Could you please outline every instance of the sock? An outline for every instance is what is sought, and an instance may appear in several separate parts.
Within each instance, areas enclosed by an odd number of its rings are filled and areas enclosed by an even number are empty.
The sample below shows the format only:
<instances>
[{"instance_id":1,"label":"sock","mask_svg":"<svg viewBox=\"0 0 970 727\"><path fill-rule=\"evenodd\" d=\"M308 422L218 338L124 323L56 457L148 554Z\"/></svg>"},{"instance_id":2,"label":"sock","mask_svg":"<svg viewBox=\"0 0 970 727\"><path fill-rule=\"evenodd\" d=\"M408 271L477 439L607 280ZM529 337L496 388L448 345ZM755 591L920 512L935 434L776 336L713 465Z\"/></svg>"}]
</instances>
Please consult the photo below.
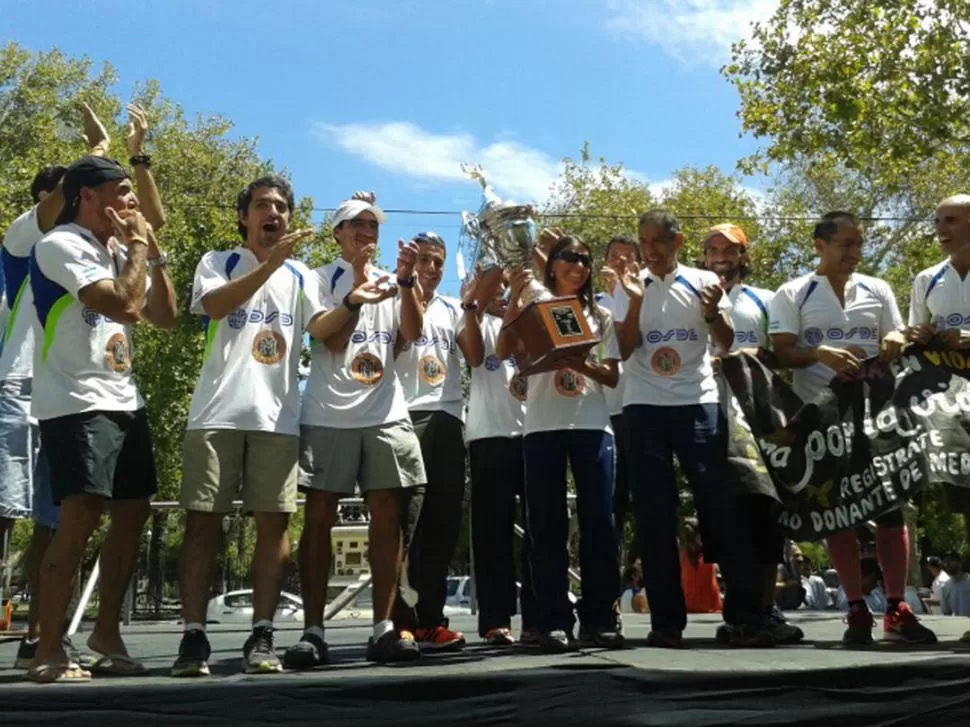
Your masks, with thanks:
<instances>
[{"instance_id":1,"label":"sock","mask_svg":"<svg viewBox=\"0 0 970 727\"><path fill-rule=\"evenodd\" d=\"M384 620L374 624L373 629L373 637L376 642L378 640L386 634L394 630L394 623L390 620Z\"/></svg>"},{"instance_id":2,"label":"sock","mask_svg":"<svg viewBox=\"0 0 970 727\"><path fill-rule=\"evenodd\" d=\"M205 631L205 624L193 622L189 622L184 624L184 632L196 630L200 631L204 633Z\"/></svg>"},{"instance_id":3,"label":"sock","mask_svg":"<svg viewBox=\"0 0 970 727\"><path fill-rule=\"evenodd\" d=\"M887 598L887 611L893 611L898 609L903 599L893 598Z\"/></svg>"},{"instance_id":4,"label":"sock","mask_svg":"<svg viewBox=\"0 0 970 727\"><path fill-rule=\"evenodd\" d=\"M255 621L252 626L253 630L260 628L273 628L273 621L266 619L260 619L262 620Z\"/></svg>"},{"instance_id":5,"label":"sock","mask_svg":"<svg viewBox=\"0 0 970 727\"><path fill-rule=\"evenodd\" d=\"M876 533L877 554L883 576L888 602L904 600L909 556L908 532L906 526L901 526L878 526Z\"/></svg>"},{"instance_id":6,"label":"sock","mask_svg":"<svg viewBox=\"0 0 970 727\"><path fill-rule=\"evenodd\" d=\"M835 534L826 539L831 560L837 572L847 599L850 603L863 600L861 578L860 557L857 537L854 531L846 530Z\"/></svg>"},{"instance_id":7,"label":"sock","mask_svg":"<svg viewBox=\"0 0 970 727\"><path fill-rule=\"evenodd\" d=\"M311 626L305 630L304 634L312 634L316 636L321 640L325 640L325 634L324 629L320 626Z\"/></svg>"}]
</instances>

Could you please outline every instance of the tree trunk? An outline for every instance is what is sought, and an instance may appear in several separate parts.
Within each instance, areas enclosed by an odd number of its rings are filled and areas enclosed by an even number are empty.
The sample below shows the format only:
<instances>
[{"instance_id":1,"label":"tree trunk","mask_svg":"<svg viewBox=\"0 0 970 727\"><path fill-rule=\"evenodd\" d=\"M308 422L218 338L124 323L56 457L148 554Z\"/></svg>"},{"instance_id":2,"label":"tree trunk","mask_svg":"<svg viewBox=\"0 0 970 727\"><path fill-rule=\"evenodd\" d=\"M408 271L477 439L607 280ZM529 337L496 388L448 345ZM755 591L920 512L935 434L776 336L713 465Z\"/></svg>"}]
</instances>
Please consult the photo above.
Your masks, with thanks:
<instances>
[{"instance_id":1,"label":"tree trunk","mask_svg":"<svg viewBox=\"0 0 970 727\"><path fill-rule=\"evenodd\" d=\"M153 615L156 619L160 616L164 592L165 556L165 538L168 519L168 512L160 509L152 512L151 527L151 539L149 547L149 569L148 598Z\"/></svg>"}]
</instances>

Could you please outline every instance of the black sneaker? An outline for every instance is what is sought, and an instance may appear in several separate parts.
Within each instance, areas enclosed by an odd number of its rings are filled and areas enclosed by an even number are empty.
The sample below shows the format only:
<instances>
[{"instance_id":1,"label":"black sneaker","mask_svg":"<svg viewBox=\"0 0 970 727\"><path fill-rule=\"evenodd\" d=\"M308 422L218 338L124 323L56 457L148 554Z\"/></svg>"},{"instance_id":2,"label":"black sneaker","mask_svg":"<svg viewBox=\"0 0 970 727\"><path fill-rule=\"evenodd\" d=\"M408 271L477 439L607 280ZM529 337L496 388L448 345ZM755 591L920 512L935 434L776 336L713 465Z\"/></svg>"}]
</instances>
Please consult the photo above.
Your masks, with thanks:
<instances>
[{"instance_id":1,"label":"black sneaker","mask_svg":"<svg viewBox=\"0 0 970 727\"><path fill-rule=\"evenodd\" d=\"M764 626L771 634L777 644L782 645L791 645L801 642L804 638L804 632L798 627L790 623L777 606L773 606L765 611Z\"/></svg>"},{"instance_id":2,"label":"black sneaker","mask_svg":"<svg viewBox=\"0 0 970 727\"><path fill-rule=\"evenodd\" d=\"M563 630L553 630L555 631L539 633L539 645L541 652L549 654L555 654L564 653L570 650L571 646L570 640L568 634Z\"/></svg>"},{"instance_id":3,"label":"black sneaker","mask_svg":"<svg viewBox=\"0 0 970 727\"><path fill-rule=\"evenodd\" d=\"M398 631L392 630L375 641L372 636L368 642L366 657L368 661L379 663L409 662L418 659L420 655L420 650L411 632L404 630Z\"/></svg>"},{"instance_id":4,"label":"black sneaker","mask_svg":"<svg viewBox=\"0 0 970 727\"><path fill-rule=\"evenodd\" d=\"M595 648L618 649L625 648L626 645L621 626L613 629L606 629L597 631L591 630L581 629L579 633L579 641L581 644Z\"/></svg>"},{"instance_id":5,"label":"black sneaker","mask_svg":"<svg viewBox=\"0 0 970 727\"><path fill-rule=\"evenodd\" d=\"M771 630L765 624L759 624L758 626L740 625L735 625L732 631L731 638L728 645L733 648L770 648L775 646L777 642Z\"/></svg>"},{"instance_id":6,"label":"black sneaker","mask_svg":"<svg viewBox=\"0 0 970 727\"><path fill-rule=\"evenodd\" d=\"M211 653L211 648L205 632L198 629L193 629L183 633L179 648L178 658L173 665L170 673L172 677L189 677L208 676L210 672L207 661Z\"/></svg>"},{"instance_id":7,"label":"black sneaker","mask_svg":"<svg viewBox=\"0 0 970 727\"><path fill-rule=\"evenodd\" d=\"M664 631L652 630L648 633L647 640L647 645L652 647L674 649L679 649L684 648L682 633L679 631Z\"/></svg>"},{"instance_id":8,"label":"black sneaker","mask_svg":"<svg viewBox=\"0 0 970 727\"><path fill-rule=\"evenodd\" d=\"M35 655L39 640L35 640L30 643L25 636L20 642L15 660L14 669L29 669L31 663Z\"/></svg>"},{"instance_id":9,"label":"black sneaker","mask_svg":"<svg viewBox=\"0 0 970 727\"><path fill-rule=\"evenodd\" d=\"M275 652L274 643L274 628L271 626L255 627L243 647L244 652L243 667L244 672L248 674L271 673L281 672L283 668L281 663Z\"/></svg>"},{"instance_id":10,"label":"black sneaker","mask_svg":"<svg viewBox=\"0 0 970 727\"><path fill-rule=\"evenodd\" d=\"M727 646L731 642L735 628L732 624L723 623L716 629L715 638L716 642Z\"/></svg>"},{"instance_id":11,"label":"black sneaker","mask_svg":"<svg viewBox=\"0 0 970 727\"><path fill-rule=\"evenodd\" d=\"M328 644L315 633L305 632L295 644L287 649L284 655L283 664L286 669L299 670L306 670L325 665L329 663Z\"/></svg>"}]
</instances>

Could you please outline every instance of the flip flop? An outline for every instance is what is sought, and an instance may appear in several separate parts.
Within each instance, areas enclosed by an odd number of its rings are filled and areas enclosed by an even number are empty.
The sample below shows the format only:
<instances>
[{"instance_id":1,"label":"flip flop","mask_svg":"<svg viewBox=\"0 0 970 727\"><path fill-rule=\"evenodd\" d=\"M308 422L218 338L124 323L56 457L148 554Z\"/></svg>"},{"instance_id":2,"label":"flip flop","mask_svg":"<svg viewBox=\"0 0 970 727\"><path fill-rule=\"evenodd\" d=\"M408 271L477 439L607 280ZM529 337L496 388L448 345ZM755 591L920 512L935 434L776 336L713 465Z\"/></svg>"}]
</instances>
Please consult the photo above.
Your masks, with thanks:
<instances>
[{"instance_id":1,"label":"flip flop","mask_svg":"<svg viewBox=\"0 0 970 727\"><path fill-rule=\"evenodd\" d=\"M140 662L126 654L115 653L102 655L87 667L92 673L96 673L119 676L139 676L148 674L149 670Z\"/></svg>"},{"instance_id":2,"label":"flip flop","mask_svg":"<svg viewBox=\"0 0 970 727\"><path fill-rule=\"evenodd\" d=\"M39 683L79 683L91 681L92 677L91 673L83 669L76 663L44 664L28 669L24 677L27 680Z\"/></svg>"}]
</instances>

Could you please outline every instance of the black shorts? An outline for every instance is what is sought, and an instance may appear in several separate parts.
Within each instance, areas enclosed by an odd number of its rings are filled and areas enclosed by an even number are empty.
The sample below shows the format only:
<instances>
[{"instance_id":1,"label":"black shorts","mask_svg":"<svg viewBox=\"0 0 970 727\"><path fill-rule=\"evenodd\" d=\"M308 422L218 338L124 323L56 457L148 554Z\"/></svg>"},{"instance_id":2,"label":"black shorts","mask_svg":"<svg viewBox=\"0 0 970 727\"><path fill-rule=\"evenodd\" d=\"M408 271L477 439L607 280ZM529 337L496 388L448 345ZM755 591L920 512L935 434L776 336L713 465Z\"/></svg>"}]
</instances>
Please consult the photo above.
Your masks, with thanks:
<instances>
[{"instance_id":1,"label":"black shorts","mask_svg":"<svg viewBox=\"0 0 970 727\"><path fill-rule=\"evenodd\" d=\"M157 492L157 478L151 436L147 419L146 410L143 408L133 412L95 411L40 421L41 434L50 470L54 503L59 504L66 498L82 494L90 494L113 500L148 498Z\"/></svg>"}]
</instances>

